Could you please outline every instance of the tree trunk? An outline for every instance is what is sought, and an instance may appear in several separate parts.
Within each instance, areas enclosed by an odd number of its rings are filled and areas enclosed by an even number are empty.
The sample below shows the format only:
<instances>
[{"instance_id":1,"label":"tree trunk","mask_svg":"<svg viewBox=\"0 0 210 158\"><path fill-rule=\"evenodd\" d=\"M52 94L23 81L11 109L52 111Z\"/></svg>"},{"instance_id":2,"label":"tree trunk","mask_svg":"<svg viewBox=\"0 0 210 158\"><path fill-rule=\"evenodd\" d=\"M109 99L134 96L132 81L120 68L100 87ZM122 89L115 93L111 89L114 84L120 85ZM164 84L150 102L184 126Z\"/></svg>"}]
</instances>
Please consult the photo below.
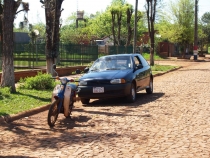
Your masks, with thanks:
<instances>
[{"instance_id":1,"label":"tree trunk","mask_svg":"<svg viewBox=\"0 0 210 158\"><path fill-rule=\"evenodd\" d=\"M129 46L130 44L131 39L132 35L131 21L132 13L133 11L131 9L127 9L127 35L126 46Z\"/></svg>"},{"instance_id":2,"label":"tree trunk","mask_svg":"<svg viewBox=\"0 0 210 158\"><path fill-rule=\"evenodd\" d=\"M154 36L149 40L151 41L150 54L150 65L153 66L154 66ZM154 35L154 34L153 33L153 35Z\"/></svg>"},{"instance_id":3,"label":"tree trunk","mask_svg":"<svg viewBox=\"0 0 210 158\"><path fill-rule=\"evenodd\" d=\"M121 25L122 13L120 11L117 13L117 17L118 31L118 40L117 38L118 42L118 46L122 45L121 44L121 37L120 39L121 33Z\"/></svg>"},{"instance_id":4,"label":"tree trunk","mask_svg":"<svg viewBox=\"0 0 210 158\"><path fill-rule=\"evenodd\" d=\"M16 4L14 0L4 0L3 14L2 17L2 37L3 35L2 46L2 68L1 87L11 87L11 91L16 93L15 82L14 68L13 61L13 48L14 44L13 37L13 30L14 16L16 12L15 8L15 4Z\"/></svg>"},{"instance_id":5,"label":"tree trunk","mask_svg":"<svg viewBox=\"0 0 210 158\"><path fill-rule=\"evenodd\" d=\"M154 27L154 22L152 18L151 21L151 27L150 40L151 44L150 51L150 65L153 66L154 66L154 53L155 41L154 36L155 32Z\"/></svg>"},{"instance_id":6,"label":"tree trunk","mask_svg":"<svg viewBox=\"0 0 210 158\"><path fill-rule=\"evenodd\" d=\"M52 73L52 66L54 63L54 52L51 50L53 50L52 46L53 36L53 23L54 25L53 21L54 17L53 19L53 12L51 11L53 7L51 2L50 0L46 0L45 3L45 9L46 25L46 41L45 50L47 67L46 68L47 73L53 74Z\"/></svg>"},{"instance_id":7,"label":"tree trunk","mask_svg":"<svg viewBox=\"0 0 210 158\"><path fill-rule=\"evenodd\" d=\"M115 13L113 12L111 12L112 18L112 31L114 44L115 46L117 44L116 40L115 29Z\"/></svg>"},{"instance_id":8,"label":"tree trunk","mask_svg":"<svg viewBox=\"0 0 210 158\"><path fill-rule=\"evenodd\" d=\"M59 53L59 27L60 23L61 7L63 0L46 0L45 6L46 26L46 44L45 48L47 67L47 73L53 74L52 69L52 65L56 63L56 58L58 57Z\"/></svg>"},{"instance_id":9,"label":"tree trunk","mask_svg":"<svg viewBox=\"0 0 210 158\"><path fill-rule=\"evenodd\" d=\"M146 12L147 14L148 26L148 30L150 38L150 64L152 67L154 64L154 50L155 42L154 33L155 35L154 24L155 20L156 8L157 0L146 0L147 4Z\"/></svg>"}]
</instances>

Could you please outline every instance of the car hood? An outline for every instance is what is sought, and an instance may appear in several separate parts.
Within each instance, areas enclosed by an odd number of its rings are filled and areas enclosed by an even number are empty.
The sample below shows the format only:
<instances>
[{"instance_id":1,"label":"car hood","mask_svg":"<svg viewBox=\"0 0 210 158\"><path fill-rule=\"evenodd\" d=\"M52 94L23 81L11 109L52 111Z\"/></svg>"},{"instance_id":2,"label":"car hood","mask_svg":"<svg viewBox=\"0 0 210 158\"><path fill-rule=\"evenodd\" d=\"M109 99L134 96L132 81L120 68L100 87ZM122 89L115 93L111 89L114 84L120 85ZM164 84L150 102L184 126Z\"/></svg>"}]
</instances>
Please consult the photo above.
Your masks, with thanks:
<instances>
[{"instance_id":1,"label":"car hood","mask_svg":"<svg viewBox=\"0 0 210 158\"><path fill-rule=\"evenodd\" d=\"M97 71L89 72L87 73L82 76L81 77L79 80L85 80L100 79L111 79L124 78L125 76L133 71L134 70L131 69L127 70L111 70L103 71L99 71L95 72Z\"/></svg>"}]
</instances>

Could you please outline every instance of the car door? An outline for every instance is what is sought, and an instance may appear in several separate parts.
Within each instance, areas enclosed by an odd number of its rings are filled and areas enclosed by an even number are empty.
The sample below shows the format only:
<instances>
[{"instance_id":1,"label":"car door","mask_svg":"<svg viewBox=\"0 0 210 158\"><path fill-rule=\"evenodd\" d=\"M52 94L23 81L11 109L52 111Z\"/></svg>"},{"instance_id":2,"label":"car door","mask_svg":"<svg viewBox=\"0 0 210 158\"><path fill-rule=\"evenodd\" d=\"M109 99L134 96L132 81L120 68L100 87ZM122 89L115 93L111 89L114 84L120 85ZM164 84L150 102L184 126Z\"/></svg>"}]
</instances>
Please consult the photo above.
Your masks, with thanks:
<instances>
[{"instance_id":1,"label":"car door","mask_svg":"<svg viewBox=\"0 0 210 158\"><path fill-rule=\"evenodd\" d=\"M150 79L150 75L151 71L150 66L146 60L144 59L142 55L139 55L139 57L143 67L142 70L142 72L141 72L143 76L142 77L142 82L141 80L142 84L142 87L145 87L149 85Z\"/></svg>"},{"instance_id":2,"label":"car door","mask_svg":"<svg viewBox=\"0 0 210 158\"><path fill-rule=\"evenodd\" d=\"M142 88L144 84L143 84L142 80L143 80L145 75L143 71L141 70L143 70L143 66L141 66L142 64L140 59L138 55L137 55L133 57L134 63L134 67L135 71L134 69L134 74L137 86L137 91Z\"/></svg>"}]
</instances>

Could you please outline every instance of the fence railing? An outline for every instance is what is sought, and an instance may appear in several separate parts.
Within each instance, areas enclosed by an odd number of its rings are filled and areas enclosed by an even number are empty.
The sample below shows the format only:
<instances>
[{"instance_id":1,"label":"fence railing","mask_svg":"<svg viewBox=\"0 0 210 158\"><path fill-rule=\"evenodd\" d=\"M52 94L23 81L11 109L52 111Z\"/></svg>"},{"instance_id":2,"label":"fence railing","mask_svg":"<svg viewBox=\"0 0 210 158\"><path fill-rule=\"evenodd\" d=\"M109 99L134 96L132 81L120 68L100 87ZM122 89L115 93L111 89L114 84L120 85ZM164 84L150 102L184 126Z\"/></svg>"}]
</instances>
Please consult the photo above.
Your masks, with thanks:
<instances>
[{"instance_id":1,"label":"fence railing","mask_svg":"<svg viewBox=\"0 0 210 158\"><path fill-rule=\"evenodd\" d=\"M127 47L121 46L108 46L108 48L106 52L99 52L99 47L95 45L94 46L88 45L80 45L66 44L60 43L59 46L59 55L57 59L57 65L64 66L64 67L75 66L83 66L88 64L96 60L98 57L109 54L115 54L132 53L133 51L133 47L131 46ZM40 44L33 44L15 43L14 48L14 67L17 68L23 68L32 69L46 66L45 44L46 43ZM1 55L2 57L2 52L0 51L0 70L1 68L2 60Z\"/></svg>"}]
</instances>

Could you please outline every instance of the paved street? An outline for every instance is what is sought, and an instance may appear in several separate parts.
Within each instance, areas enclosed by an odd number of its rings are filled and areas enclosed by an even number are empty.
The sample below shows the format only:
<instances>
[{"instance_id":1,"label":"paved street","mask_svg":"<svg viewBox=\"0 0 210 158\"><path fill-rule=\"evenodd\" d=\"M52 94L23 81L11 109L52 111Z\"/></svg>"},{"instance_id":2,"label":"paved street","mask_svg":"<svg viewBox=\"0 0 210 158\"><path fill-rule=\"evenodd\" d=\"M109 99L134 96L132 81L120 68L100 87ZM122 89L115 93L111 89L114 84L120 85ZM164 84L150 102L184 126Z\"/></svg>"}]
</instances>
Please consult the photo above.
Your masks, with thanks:
<instances>
[{"instance_id":1,"label":"paved street","mask_svg":"<svg viewBox=\"0 0 210 158\"><path fill-rule=\"evenodd\" d=\"M18 120L11 123L0 126L0 156L29 157L42 157L81 158L95 157L118 158L210 158L210 69L210 62L177 62L175 61L169 64L180 65L185 66L178 70L154 78L154 94L148 95L143 91L137 94L137 101L132 104L128 104L122 99L92 100L88 106L84 106L79 102L75 103L75 107L72 115L72 119L66 119L61 114L54 128L50 129L47 124L47 111Z\"/></svg>"}]
</instances>

